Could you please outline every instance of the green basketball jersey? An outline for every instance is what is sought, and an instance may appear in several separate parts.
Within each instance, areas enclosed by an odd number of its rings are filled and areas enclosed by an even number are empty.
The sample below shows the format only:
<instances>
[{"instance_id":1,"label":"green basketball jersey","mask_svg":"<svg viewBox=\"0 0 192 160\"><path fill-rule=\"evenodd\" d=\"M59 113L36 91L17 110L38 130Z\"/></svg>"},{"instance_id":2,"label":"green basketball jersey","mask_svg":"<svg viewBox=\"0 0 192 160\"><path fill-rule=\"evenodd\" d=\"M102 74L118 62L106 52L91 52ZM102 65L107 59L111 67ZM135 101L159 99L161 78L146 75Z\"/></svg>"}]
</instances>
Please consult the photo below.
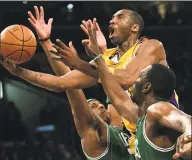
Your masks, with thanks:
<instances>
[{"instance_id":1,"label":"green basketball jersey","mask_svg":"<svg viewBox=\"0 0 192 160\"><path fill-rule=\"evenodd\" d=\"M135 160L134 155L131 155L129 152L128 142L129 136L121 129L120 128L109 125L107 125L108 129L107 135L108 139L108 144L106 149L100 156L93 158L92 158L88 156L84 153L88 160Z\"/></svg>"},{"instance_id":2,"label":"green basketball jersey","mask_svg":"<svg viewBox=\"0 0 192 160\"><path fill-rule=\"evenodd\" d=\"M171 146L173 147L167 148L162 148L157 146L150 141L147 136L145 130L145 121L147 116L145 115L138 121L137 126L136 136L135 145L135 154L136 160L173 160L172 156L176 153L175 145Z\"/></svg>"}]
</instances>

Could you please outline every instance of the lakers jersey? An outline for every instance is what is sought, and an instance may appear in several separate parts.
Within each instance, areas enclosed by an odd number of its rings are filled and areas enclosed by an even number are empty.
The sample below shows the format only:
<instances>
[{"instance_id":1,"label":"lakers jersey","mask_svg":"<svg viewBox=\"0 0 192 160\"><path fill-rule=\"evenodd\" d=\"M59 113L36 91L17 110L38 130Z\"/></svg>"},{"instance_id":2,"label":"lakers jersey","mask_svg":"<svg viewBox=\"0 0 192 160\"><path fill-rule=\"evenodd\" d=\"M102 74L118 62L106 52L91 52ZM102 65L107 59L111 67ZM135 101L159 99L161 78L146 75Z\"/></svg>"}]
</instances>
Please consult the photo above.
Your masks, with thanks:
<instances>
[{"instance_id":1,"label":"lakers jersey","mask_svg":"<svg viewBox=\"0 0 192 160\"><path fill-rule=\"evenodd\" d=\"M147 40L147 38L143 37L130 48L123 56L119 58L118 56L119 56L116 48L108 49L107 49L103 55L103 57L110 71L113 73L114 69L121 69L125 68L126 64L131 61L134 57L137 50L144 40ZM130 133L132 135L129 141L129 145L131 150L134 152L135 149L134 148L135 135L134 134L136 130L136 124L133 123L126 120L122 117L124 124L126 128ZM178 98L176 94L175 93L171 99L171 101L176 107L178 104ZM133 88L129 88L129 90L130 91L126 91L129 95L129 92L131 93L132 89Z\"/></svg>"}]
</instances>

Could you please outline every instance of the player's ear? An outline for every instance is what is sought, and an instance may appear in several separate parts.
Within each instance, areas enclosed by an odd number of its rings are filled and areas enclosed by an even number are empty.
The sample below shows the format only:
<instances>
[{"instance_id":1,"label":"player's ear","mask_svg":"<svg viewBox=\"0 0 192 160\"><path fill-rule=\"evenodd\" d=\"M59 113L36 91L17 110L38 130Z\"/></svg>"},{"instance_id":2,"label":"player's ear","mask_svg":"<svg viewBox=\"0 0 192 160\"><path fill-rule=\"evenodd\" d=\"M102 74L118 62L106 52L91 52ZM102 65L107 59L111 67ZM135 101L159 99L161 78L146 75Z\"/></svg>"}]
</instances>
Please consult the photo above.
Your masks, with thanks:
<instances>
[{"instance_id":1,"label":"player's ear","mask_svg":"<svg viewBox=\"0 0 192 160\"><path fill-rule=\"evenodd\" d=\"M138 33L140 28L138 24L133 24L131 28L131 31L135 33Z\"/></svg>"},{"instance_id":2,"label":"player's ear","mask_svg":"<svg viewBox=\"0 0 192 160\"><path fill-rule=\"evenodd\" d=\"M149 93L152 89L152 85L151 82L147 82L145 83L144 83L142 88L142 92L145 94Z\"/></svg>"}]
</instances>

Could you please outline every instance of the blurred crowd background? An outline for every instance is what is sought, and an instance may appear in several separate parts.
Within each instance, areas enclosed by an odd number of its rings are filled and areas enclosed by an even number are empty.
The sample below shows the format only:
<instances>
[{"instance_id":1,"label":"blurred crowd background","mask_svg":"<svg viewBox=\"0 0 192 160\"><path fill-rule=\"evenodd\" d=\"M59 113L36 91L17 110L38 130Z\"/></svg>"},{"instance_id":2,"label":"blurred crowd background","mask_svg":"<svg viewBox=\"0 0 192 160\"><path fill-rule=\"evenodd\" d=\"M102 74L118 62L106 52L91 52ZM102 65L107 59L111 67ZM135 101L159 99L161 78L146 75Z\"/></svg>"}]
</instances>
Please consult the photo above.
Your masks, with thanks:
<instances>
[{"instance_id":1,"label":"blurred crowd background","mask_svg":"<svg viewBox=\"0 0 192 160\"><path fill-rule=\"evenodd\" d=\"M134 10L141 14L145 22L145 28L141 36L145 36L160 40L163 44L166 50L168 62L170 67L175 73L177 77L177 85L176 92L178 93L180 102L180 108L188 114L192 114L191 103L191 86L190 82L192 79L192 47L191 43L192 31L192 2L157 1L143 2L122 1L110 2L106 1L90 2L71 1L47 2L34 1L6 2L0 1L0 29L2 31L6 27L13 24L21 24L25 25L34 31L27 20L27 11L33 11L33 5L43 6L45 11L45 19L54 18L51 39L54 43L57 37L66 43L72 40L78 52L80 57L87 61L90 60L81 44L81 40L86 37L80 28L81 21L96 17L107 40L108 48L113 47L110 43L108 37L108 25L111 18L114 13L119 10L125 8ZM40 159L51 160L79 160L84 159L80 144L80 140L75 129L73 119L68 101L65 93L55 93L44 90L34 86L24 81L9 74L4 68L0 67L0 160L36 160ZM20 66L36 71L54 74L40 45L38 44L36 53L31 60ZM98 85L84 90L87 98L93 97L105 103L105 95L101 85Z\"/></svg>"}]
</instances>

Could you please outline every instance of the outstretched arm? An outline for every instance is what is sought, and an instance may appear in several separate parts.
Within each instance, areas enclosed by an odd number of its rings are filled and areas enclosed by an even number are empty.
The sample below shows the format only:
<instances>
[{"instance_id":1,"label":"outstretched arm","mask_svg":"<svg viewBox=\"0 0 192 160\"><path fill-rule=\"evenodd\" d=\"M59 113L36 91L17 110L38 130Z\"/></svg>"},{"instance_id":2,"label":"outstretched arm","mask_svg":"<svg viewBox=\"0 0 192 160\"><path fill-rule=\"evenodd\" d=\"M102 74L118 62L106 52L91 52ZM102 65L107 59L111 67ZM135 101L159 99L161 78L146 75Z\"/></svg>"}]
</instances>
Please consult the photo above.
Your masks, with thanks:
<instances>
[{"instance_id":1,"label":"outstretched arm","mask_svg":"<svg viewBox=\"0 0 192 160\"><path fill-rule=\"evenodd\" d=\"M192 121L191 116L186 114L180 110L179 110L169 103L165 103L164 105L160 105L160 104L153 107L153 106L148 109L147 116L148 117L150 121L154 121L160 124L161 125L174 130L179 133L182 134L180 137L178 137L176 149L176 154L172 157L175 159L180 158L178 157L182 156L185 158L191 158L192 155L191 155L192 131Z\"/></svg>"},{"instance_id":2,"label":"outstretched arm","mask_svg":"<svg viewBox=\"0 0 192 160\"><path fill-rule=\"evenodd\" d=\"M70 72L63 76L57 77L59 76L54 76L49 74L31 71L17 66L16 68L11 64L6 63L2 63L2 64L10 73L27 81L32 84L45 89L56 92L60 92L77 88L83 88L90 87L94 84L97 83L94 79L90 79L89 76L85 75L80 72L75 70Z\"/></svg>"},{"instance_id":3,"label":"outstretched arm","mask_svg":"<svg viewBox=\"0 0 192 160\"><path fill-rule=\"evenodd\" d=\"M141 70L147 66L155 63L159 63L165 65L167 65L165 51L163 46L162 43L157 40L153 39L149 40L145 40L136 52L136 56L129 62L126 65L123 69L116 69L108 67L113 74L118 82L122 87L126 89L133 85L137 78ZM96 79L98 79L99 78L98 71L94 64L89 63L84 61L80 59L78 59L71 67L84 73ZM60 55L65 57L65 59L64 63L68 65L73 60L71 59L76 59L77 55L69 54L64 53L66 52L59 52L62 50L57 50L58 54L60 53ZM87 31L86 33L89 35L89 41L83 40L83 44L87 53L90 56L93 49L93 45L91 41L90 40L90 33ZM93 24L90 20L87 23ZM88 30L89 25L86 25L87 29ZM96 38L98 37L96 34Z\"/></svg>"},{"instance_id":4,"label":"outstretched arm","mask_svg":"<svg viewBox=\"0 0 192 160\"><path fill-rule=\"evenodd\" d=\"M69 102L71 106L72 112L77 130L80 137L81 138L83 147L85 152L90 156L95 156L95 155L90 154L93 153L89 151L90 147L88 144L92 143L92 147L99 146L100 143L104 144L104 141L108 140L107 139L107 128L105 123L96 115L95 115L89 107L83 92L82 90L69 90L71 91L66 91ZM43 48L47 55L49 61L53 69L57 76L61 76L65 74L71 70L63 63L62 62L53 60L53 57L55 57L55 54L54 56L50 53L49 52L50 49L54 50L50 41L51 40L42 42L42 44ZM39 26L37 26L37 22L41 21L37 19L33 22L33 26L36 26L36 31L41 32L43 31L43 27ZM69 43L69 49L75 51L75 49L72 44L73 43ZM43 9L41 6L40 9L40 15L44 15ZM35 7L36 13L39 13L39 9ZM93 138L97 141L94 141L93 143L92 136L96 136ZM95 152L96 156L101 154L97 152ZM61 45L62 45L62 42L57 42ZM43 39L43 36L39 38ZM95 151L98 148L94 148ZM32 15L31 13L30 18Z\"/></svg>"}]
</instances>

